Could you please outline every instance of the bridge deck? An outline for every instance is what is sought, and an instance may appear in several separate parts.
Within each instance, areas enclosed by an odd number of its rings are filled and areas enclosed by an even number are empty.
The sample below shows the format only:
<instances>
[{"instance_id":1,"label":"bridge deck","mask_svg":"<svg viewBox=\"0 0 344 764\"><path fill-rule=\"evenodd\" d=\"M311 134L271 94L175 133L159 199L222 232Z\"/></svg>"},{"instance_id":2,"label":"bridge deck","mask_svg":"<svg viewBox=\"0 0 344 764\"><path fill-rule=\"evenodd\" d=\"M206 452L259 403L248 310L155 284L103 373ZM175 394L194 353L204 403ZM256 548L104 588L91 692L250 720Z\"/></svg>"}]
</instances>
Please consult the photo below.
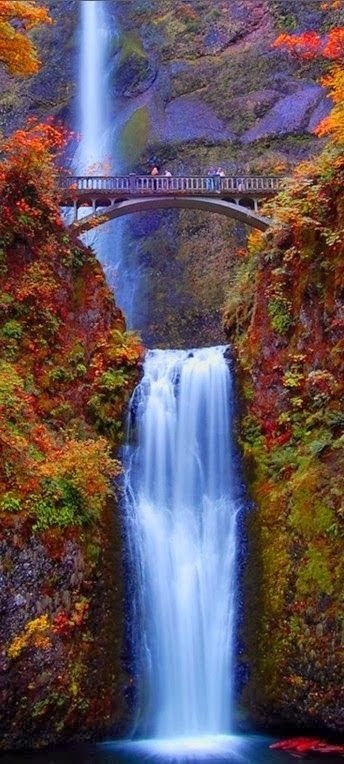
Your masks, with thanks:
<instances>
[{"instance_id":1,"label":"bridge deck","mask_svg":"<svg viewBox=\"0 0 344 764\"><path fill-rule=\"evenodd\" d=\"M173 207L183 209L195 209L222 214L264 231L274 222L258 214L258 205L260 200L275 194L284 187L285 178L269 176L252 177L248 176L225 177L219 176L140 176L132 174L125 176L75 176L61 175L59 179L61 194L60 202L62 207L74 207L74 219L66 224L74 230L85 231L112 219L136 212ZM90 215L79 217L78 210L89 206L92 210Z\"/></svg>"},{"instance_id":2,"label":"bridge deck","mask_svg":"<svg viewBox=\"0 0 344 764\"><path fill-rule=\"evenodd\" d=\"M59 185L63 202L68 206L76 200L80 202L96 198L102 199L106 197L113 200L126 198L168 194L188 196L219 196L223 198L247 196L251 198L255 198L273 195L283 188L285 179L280 177L266 176L257 177L245 176L228 177L214 176L158 176L154 177L131 174L127 176L60 176Z\"/></svg>"}]
</instances>

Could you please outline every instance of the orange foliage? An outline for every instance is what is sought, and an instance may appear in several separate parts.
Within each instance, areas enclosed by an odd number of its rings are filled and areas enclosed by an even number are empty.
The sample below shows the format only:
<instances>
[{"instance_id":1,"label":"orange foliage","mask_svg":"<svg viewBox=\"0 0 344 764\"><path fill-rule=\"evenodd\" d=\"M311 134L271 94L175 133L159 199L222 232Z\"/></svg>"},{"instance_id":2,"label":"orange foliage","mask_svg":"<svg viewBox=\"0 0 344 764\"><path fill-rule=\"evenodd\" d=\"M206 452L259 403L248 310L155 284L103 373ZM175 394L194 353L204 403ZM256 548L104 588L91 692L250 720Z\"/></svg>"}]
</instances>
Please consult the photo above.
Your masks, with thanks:
<instances>
[{"instance_id":1,"label":"orange foliage","mask_svg":"<svg viewBox=\"0 0 344 764\"><path fill-rule=\"evenodd\" d=\"M11 75L22 76L34 75L40 69L40 64L35 47L28 37L27 32L39 25L51 23L51 19L46 8L40 7L30 0L0 0L0 61L7 69Z\"/></svg>"},{"instance_id":2,"label":"orange foliage","mask_svg":"<svg viewBox=\"0 0 344 764\"><path fill-rule=\"evenodd\" d=\"M110 457L110 445L103 437L95 440L86 440L82 441L68 440L61 449L55 451L54 456L37 467L41 476L54 479L67 477L75 487L86 502L90 501L94 515L100 514L103 507L104 497L111 494L111 485L108 478L120 474L120 464Z\"/></svg>"},{"instance_id":3,"label":"orange foliage","mask_svg":"<svg viewBox=\"0 0 344 764\"><path fill-rule=\"evenodd\" d=\"M326 0L322 3L321 8L323 10L331 10L329 9L336 10L341 10L342 6L342 0Z\"/></svg>"},{"instance_id":4,"label":"orange foliage","mask_svg":"<svg viewBox=\"0 0 344 764\"><path fill-rule=\"evenodd\" d=\"M124 331L123 317L116 307L100 266L91 252L70 236L61 219L54 161L67 142L67 132L51 124L42 124L32 121L27 127L16 132L8 139L0 142L0 325L0 513L23 512L36 521L36 528L95 522L101 514L111 489L113 476L119 472L118 463L110 457L110 448L120 437L122 411L136 378L141 349L137 339ZM110 443L98 433L110 435Z\"/></svg>"},{"instance_id":5,"label":"orange foliage","mask_svg":"<svg viewBox=\"0 0 344 764\"><path fill-rule=\"evenodd\" d=\"M12 134L8 139L1 142L0 147L1 153L5 153L8 160L15 162L17 166L21 165L23 170L36 172L42 170L42 162L43 164L43 170L49 169L51 173L53 169L52 158L65 147L70 134L64 127L55 125L48 121L44 123L37 122L34 118L27 122L25 127ZM1 168L3 176L4 168Z\"/></svg>"},{"instance_id":6,"label":"orange foliage","mask_svg":"<svg viewBox=\"0 0 344 764\"><path fill-rule=\"evenodd\" d=\"M344 142L344 68L334 67L327 76L322 79L322 84L326 86L329 90L330 95L335 105L330 113L318 126L315 131L318 136L331 135L335 143L340 144Z\"/></svg>"},{"instance_id":7,"label":"orange foliage","mask_svg":"<svg viewBox=\"0 0 344 764\"><path fill-rule=\"evenodd\" d=\"M48 615L43 615L26 623L25 627L22 633L14 638L8 648L7 653L9 658L14 659L18 657L23 650L29 646L34 646L40 649L47 649L51 643L47 634L49 627Z\"/></svg>"},{"instance_id":8,"label":"orange foliage","mask_svg":"<svg viewBox=\"0 0 344 764\"><path fill-rule=\"evenodd\" d=\"M306 32L300 35L280 34L274 42L274 47L284 47L302 57L308 59L316 58L318 55L321 42L321 38L319 34L315 32Z\"/></svg>"},{"instance_id":9,"label":"orange foliage","mask_svg":"<svg viewBox=\"0 0 344 764\"><path fill-rule=\"evenodd\" d=\"M2 223L7 229L12 231L12 235L20 231L21 236L25 234L27 239L34 241L35 237L47 223L56 223L62 228L60 212L56 196L55 184L57 171L54 161L58 155L66 145L69 135L66 129L49 123L40 123L33 119L28 122L25 128L18 130L5 140L0 140L0 151L5 159L0 165L0 184Z\"/></svg>"},{"instance_id":10,"label":"orange foliage","mask_svg":"<svg viewBox=\"0 0 344 764\"><path fill-rule=\"evenodd\" d=\"M336 61L344 59L344 28L339 27L331 30L325 37L313 31L298 35L280 34L274 43L274 47L284 47L305 59L319 58L321 56L327 59Z\"/></svg>"}]
</instances>

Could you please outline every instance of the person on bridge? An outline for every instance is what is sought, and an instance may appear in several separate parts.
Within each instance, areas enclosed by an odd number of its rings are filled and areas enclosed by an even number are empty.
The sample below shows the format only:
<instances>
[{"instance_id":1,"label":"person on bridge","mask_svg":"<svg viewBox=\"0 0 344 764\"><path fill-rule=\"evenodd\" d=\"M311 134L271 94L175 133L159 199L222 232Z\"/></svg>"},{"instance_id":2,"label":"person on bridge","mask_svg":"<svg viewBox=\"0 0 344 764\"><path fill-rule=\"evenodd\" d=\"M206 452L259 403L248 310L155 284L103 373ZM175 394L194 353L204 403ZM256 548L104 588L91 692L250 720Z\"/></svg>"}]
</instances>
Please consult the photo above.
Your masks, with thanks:
<instances>
[{"instance_id":1,"label":"person on bridge","mask_svg":"<svg viewBox=\"0 0 344 764\"><path fill-rule=\"evenodd\" d=\"M157 176L158 176L160 172L160 168L158 165L154 164L151 170L150 175L152 176L153 180L153 190L157 190Z\"/></svg>"},{"instance_id":2,"label":"person on bridge","mask_svg":"<svg viewBox=\"0 0 344 764\"><path fill-rule=\"evenodd\" d=\"M215 187L215 169L212 167L210 167L207 174L208 178L207 182L207 186L208 190L213 190Z\"/></svg>"},{"instance_id":3,"label":"person on bridge","mask_svg":"<svg viewBox=\"0 0 344 764\"><path fill-rule=\"evenodd\" d=\"M220 167L219 168L215 170L214 177L214 189L218 191L222 190L221 189L221 177L225 177L225 173L223 169Z\"/></svg>"},{"instance_id":4,"label":"person on bridge","mask_svg":"<svg viewBox=\"0 0 344 764\"><path fill-rule=\"evenodd\" d=\"M171 183L170 178L172 177L172 173L167 169L163 172L163 175L166 180L163 181L163 184L164 190L169 190L171 187Z\"/></svg>"}]
</instances>

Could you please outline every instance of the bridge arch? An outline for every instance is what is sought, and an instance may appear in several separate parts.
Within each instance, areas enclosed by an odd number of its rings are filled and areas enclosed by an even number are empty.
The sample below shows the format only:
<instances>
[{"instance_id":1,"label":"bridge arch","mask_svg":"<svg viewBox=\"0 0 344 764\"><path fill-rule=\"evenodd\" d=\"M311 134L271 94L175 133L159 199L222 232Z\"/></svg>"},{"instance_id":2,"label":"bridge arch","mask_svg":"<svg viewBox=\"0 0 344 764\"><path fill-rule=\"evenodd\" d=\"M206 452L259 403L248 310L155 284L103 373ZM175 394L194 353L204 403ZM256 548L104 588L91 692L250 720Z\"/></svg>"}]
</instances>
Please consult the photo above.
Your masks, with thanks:
<instances>
[{"instance_id":1,"label":"bridge arch","mask_svg":"<svg viewBox=\"0 0 344 764\"><path fill-rule=\"evenodd\" d=\"M151 211L171 208L192 209L220 214L262 231L274 225L273 220L260 215L251 208L218 198L160 196L156 197L133 198L113 203L110 207L92 213L79 220L74 221L68 226L72 230L81 233L91 230L111 220L130 214L146 211Z\"/></svg>"}]
</instances>

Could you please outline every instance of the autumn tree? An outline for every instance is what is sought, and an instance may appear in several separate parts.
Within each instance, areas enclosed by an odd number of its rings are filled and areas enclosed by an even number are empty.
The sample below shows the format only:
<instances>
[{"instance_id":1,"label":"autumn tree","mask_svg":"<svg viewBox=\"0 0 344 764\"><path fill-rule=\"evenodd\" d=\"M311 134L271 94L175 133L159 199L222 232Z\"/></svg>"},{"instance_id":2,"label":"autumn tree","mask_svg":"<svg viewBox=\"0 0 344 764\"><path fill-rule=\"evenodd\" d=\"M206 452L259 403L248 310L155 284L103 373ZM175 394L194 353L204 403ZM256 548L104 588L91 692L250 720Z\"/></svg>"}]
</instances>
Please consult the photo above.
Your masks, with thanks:
<instances>
[{"instance_id":1,"label":"autumn tree","mask_svg":"<svg viewBox=\"0 0 344 764\"><path fill-rule=\"evenodd\" d=\"M28 32L39 25L51 23L51 19L46 8L37 5L35 0L0 0L0 61L11 75L18 76L27 76L35 74L40 69L40 63L35 46L28 36Z\"/></svg>"},{"instance_id":2,"label":"autumn tree","mask_svg":"<svg viewBox=\"0 0 344 764\"><path fill-rule=\"evenodd\" d=\"M329 69L319 82L327 88L334 105L329 115L322 120L314 132L319 136L330 136L335 144L344 144L344 27L338 26L333 28L326 34L322 35L316 32L308 32L298 35L281 34L275 42L275 47L283 47L295 55L304 59L322 59L330 62ZM323 5L324 10L336 9L339 7L335 1Z\"/></svg>"}]
</instances>

